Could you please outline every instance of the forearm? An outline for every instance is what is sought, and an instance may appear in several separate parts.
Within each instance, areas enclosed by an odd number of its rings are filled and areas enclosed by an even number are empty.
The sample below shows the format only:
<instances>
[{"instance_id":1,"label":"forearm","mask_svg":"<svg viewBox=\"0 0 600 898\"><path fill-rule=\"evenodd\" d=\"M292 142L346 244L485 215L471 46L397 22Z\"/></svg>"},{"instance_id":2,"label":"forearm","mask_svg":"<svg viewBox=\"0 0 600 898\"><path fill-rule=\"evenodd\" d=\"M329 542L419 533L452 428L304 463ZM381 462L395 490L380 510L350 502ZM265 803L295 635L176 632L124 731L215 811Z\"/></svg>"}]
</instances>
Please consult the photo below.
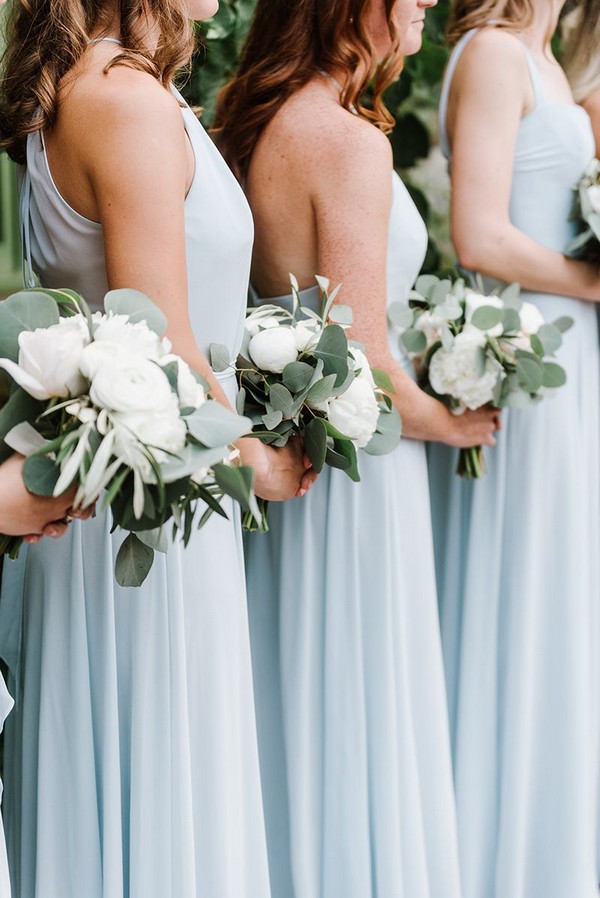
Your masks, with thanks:
<instances>
[{"instance_id":1,"label":"forearm","mask_svg":"<svg viewBox=\"0 0 600 898\"><path fill-rule=\"evenodd\" d=\"M455 221L453 228L455 245L460 262L465 268L508 283L518 282L522 288L534 292L558 294L595 302L600 301L600 275L597 266L569 258L540 244L509 223L496 227L492 224L478 223L476 218L472 218L468 224Z\"/></svg>"}]
</instances>

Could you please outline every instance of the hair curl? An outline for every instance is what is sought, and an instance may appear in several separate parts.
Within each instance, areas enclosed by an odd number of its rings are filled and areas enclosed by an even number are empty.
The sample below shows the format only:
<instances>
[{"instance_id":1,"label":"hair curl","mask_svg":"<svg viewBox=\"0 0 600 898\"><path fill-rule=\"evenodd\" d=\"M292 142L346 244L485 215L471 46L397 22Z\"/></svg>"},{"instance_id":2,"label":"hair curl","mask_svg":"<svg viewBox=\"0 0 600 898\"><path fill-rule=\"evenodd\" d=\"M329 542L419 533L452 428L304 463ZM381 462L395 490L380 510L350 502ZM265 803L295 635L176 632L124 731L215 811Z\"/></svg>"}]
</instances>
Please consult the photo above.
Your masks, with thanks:
<instances>
[{"instance_id":1,"label":"hair curl","mask_svg":"<svg viewBox=\"0 0 600 898\"><path fill-rule=\"evenodd\" d=\"M600 0L581 0L581 2L565 21L566 33L563 62L572 87L575 100L579 102L583 101L595 91L600 89Z\"/></svg>"},{"instance_id":2,"label":"hair curl","mask_svg":"<svg viewBox=\"0 0 600 898\"><path fill-rule=\"evenodd\" d=\"M531 25L534 17L534 5L533 0L454 0L447 26L446 35L448 43L452 46L468 31L486 26L493 20L496 26L514 31L524 31Z\"/></svg>"},{"instance_id":3,"label":"hair curl","mask_svg":"<svg viewBox=\"0 0 600 898\"><path fill-rule=\"evenodd\" d=\"M7 26L7 42L1 65L0 90L0 149L5 149L16 162L24 163L27 135L51 128L56 120L59 86L63 78L81 58L93 34L106 28L109 15L109 2L100 0L12 0ZM122 50L107 65L105 71L117 65L125 65L149 73L169 88L176 71L188 63L194 48L193 26L187 14L185 0L117 0Z\"/></svg>"},{"instance_id":4,"label":"hair curl","mask_svg":"<svg viewBox=\"0 0 600 898\"><path fill-rule=\"evenodd\" d=\"M231 82L222 89L218 98L214 135L221 151L238 176L243 179L247 171L253 151L264 129L291 95L308 83L319 72L343 74L340 103L344 108L351 109L388 133L396 123L384 104L382 94L399 76L403 65L397 28L392 13L396 0L384 0L392 48L386 60L380 63L367 33L366 21L370 0L259 0L249 35L244 46L238 72ZM361 101L371 82L373 86L372 101L368 107Z\"/></svg>"}]
</instances>

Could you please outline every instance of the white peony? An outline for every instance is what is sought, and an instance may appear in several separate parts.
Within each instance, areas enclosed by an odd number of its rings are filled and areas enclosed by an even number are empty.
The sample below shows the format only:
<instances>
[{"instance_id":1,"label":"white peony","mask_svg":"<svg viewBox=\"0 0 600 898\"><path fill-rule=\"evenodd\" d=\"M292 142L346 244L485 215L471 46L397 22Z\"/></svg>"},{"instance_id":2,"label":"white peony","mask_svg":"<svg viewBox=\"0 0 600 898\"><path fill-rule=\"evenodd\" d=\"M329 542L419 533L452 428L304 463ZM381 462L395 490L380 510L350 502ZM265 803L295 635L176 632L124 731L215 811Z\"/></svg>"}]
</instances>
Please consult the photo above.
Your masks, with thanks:
<instances>
[{"instance_id":1,"label":"white peony","mask_svg":"<svg viewBox=\"0 0 600 898\"><path fill-rule=\"evenodd\" d=\"M81 314L61 319L59 323L46 328L41 328L31 331L22 331L18 338L19 348L18 365L9 359L1 359L0 364L23 389L36 399L45 400L54 397L75 397L86 391L87 383L80 367L80 362L83 349L90 341L89 330L85 319Z\"/></svg>"},{"instance_id":2,"label":"white peony","mask_svg":"<svg viewBox=\"0 0 600 898\"><path fill-rule=\"evenodd\" d=\"M151 411L160 414L163 410L172 408L174 403L178 413L178 402L166 376L159 366L153 362L139 357L133 357L123 354L98 367L94 374L90 389L90 398L95 405L115 412L130 413L134 414L145 411Z\"/></svg>"},{"instance_id":3,"label":"white peony","mask_svg":"<svg viewBox=\"0 0 600 898\"><path fill-rule=\"evenodd\" d=\"M492 401L495 387L499 378L504 376L503 368L493 356L486 354L485 373L481 377L478 372L478 355L485 343L485 335L474 327L468 327L456 337L450 350L438 349L432 357L429 369L429 378L434 391L441 396L448 395L459 401L464 407L475 410Z\"/></svg>"},{"instance_id":4,"label":"white peony","mask_svg":"<svg viewBox=\"0 0 600 898\"><path fill-rule=\"evenodd\" d=\"M133 445L136 441L149 448L158 463L166 459L166 453L176 454L184 448L186 442L187 430L185 423L180 416L176 397L172 393L174 404L159 411L144 411L129 413L113 413L111 419L116 432L115 453L125 464L139 468L140 462L138 455L139 450Z\"/></svg>"},{"instance_id":5,"label":"white peony","mask_svg":"<svg viewBox=\"0 0 600 898\"><path fill-rule=\"evenodd\" d=\"M150 329L145 321L141 321L134 323L130 322L128 316L110 312L105 315L97 311L92 317L94 341L99 342L108 342L119 345L130 354L139 355L156 361L170 349L170 341L162 339Z\"/></svg>"},{"instance_id":6,"label":"white peony","mask_svg":"<svg viewBox=\"0 0 600 898\"><path fill-rule=\"evenodd\" d=\"M328 417L333 426L356 443L357 448L364 448L370 441L377 427L379 416L379 407L373 389L367 379L358 376L343 394L329 402Z\"/></svg>"},{"instance_id":7,"label":"white peony","mask_svg":"<svg viewBox=\"0 0 600 898\"><path fill-rule=\"evenodd\" d=\"M190 368L184 360L177 356L169 353L163 356L160 361L161 368L171 363L176 363L178 367L177 388L180 408L197 408L204 404L206 400L206 394L204 389L194 376Z\"/></svg>"},{"instance_id":8,"label":"white peony","mask_svg":"<svg viewBox=\"0 0 600 898\"><path fill-rule=\"evenodd\" d=\"M521 326L521 333L526 336L530 336L536 333L544 323L544 319L540 311L534 304L524 301L519 311Z\"/></svg>"},{"instance_id":9,"label":"white peony","mask_svg":"<svg viewBox=\"0 0 600 898\"><path fill-rule=\"evenodd\" d=\"M110 341L93 342L86 346L81 354L80 365L82 373L91 381L99 369L115 362L119 359L127 359L127 353L125 349L121 344Z\"/></svg>"},{"instance_id":10,"label":"white peony","mask_svg":"<svg viewBox=\"0 0 600 898\"><path fill-rule=\"evenodd\" d=\"M591 186L587 189L587 193L593 212L600 214L600 185L595 184Z\"/></svg>"},{"instance_id":11,"label":"white peony","mask_svg":"<svg viewBox=\"0 0 600 898\"><path fill-rule=\"evenodd\" d=\"M294 332L297 348L300 353L307 352L315 348L319 341L321 336L321 325L316 320L313 322L301 322L294 328Z\"/></svg>"},{"instance_id":12,"label":"white peony","mask_svg":"<svg viewBox=\"0 0 600 898\"><path fill-rule=\"evenodd\" d=\"M249 345L249 352L252 360L260 370L275 373L281 373L287 364L296 361L299 354L294 333L294 328L287 326L278 326L261 331L251 338Z\"/></svg>"},{"instance_id":13,"label":"white peony","mask_svg":"<svg viewBox=\"0 0 600 898\"><path fill-rule=\"evenodd\" d=\"M370 365L366 356L363 351L358 348L352 347L351 352L354 359L354 370L360 372L358 376L367 382L373 391L377 388L372 373Z\"/></svg>"},{"instance_id":14,"label":"white peony","mask_svg":"<svg viewBox=\"0 0 600 898\"><path fill-rule=\"evenodd\" d=\"M467 289L465 296L466 305L465 306L465 319L467 323L471 323L475 311L482 307L486 307L503 308L503 302L498 296L486 296ZM503 324L499 323L493 327L486 330L480 332L492 337L498 337L504 332Z\"/></svg>"}]
</instances>

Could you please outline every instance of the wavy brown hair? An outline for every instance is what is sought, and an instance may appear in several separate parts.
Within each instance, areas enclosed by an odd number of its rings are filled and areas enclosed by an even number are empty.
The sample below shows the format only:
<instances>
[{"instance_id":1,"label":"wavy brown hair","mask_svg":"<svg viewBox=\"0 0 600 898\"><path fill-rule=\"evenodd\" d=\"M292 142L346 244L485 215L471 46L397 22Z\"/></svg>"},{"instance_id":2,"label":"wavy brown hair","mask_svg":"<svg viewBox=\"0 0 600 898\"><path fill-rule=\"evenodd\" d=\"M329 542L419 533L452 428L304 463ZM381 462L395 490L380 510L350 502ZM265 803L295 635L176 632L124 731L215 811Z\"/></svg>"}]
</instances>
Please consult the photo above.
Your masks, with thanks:
<instances>
[{"instance_id":1,"label":"wavy brown hair","mask_svg":"<svg viewBox=\"0 0 600 898\"><path fill-rule=\"evenodd\" d=\"M484 27L494 18L496 26L514 31L524 31L531 25L534 17L534 7L533 0L454 0L446 30L447 41L452 47L468 30Z\"/></svg>"},{"instance_id":2,"label":"wavy brown hair","mask_svg":"<svg viewBox=\"0 0 600 898\"><path fill-rule=\"evenodd\" d=\"M568 76L571 83L576 101L581 102L600 87L600 0L581 0L575 11L565 19L566 33L563 61Z\"/></svg>"},{"instance_id":3,"label":"wavy brown hair","mask_svg":"<svg viewBox=\"0 0 600 898\"><path fill-rule=\"evenodd\" d=\"M107 27L114 5L105 0L12 0L7 27L7 46L1 62L0 93L0 149L5 149L15 161L24 163L27 134L51 129L56 119L59 83L83 55L91 35ZM122 51L107 64L106 71L117 65L126 65L149 73L168 88L176 71L188 63L194 48L193 26L188 16L185 0L116 0L120 24Z\"/></svg>"},{"instance_id":4,"label":"wavy brown hair","mask_svg":"<svg viewBox=\"0 0 600 898\"><path fill-rule=\"evenodd\" d=\"M340 102L345 109L352 109L387 133L393 128L394 120L384 104L382 94L399 76L403 64L393 10L396 0L384 0L392 47L387 59L380 63L368 36L366 22L370 0L258 0L252 26L243 50L237 76L219 92L214 134L219 147L240 178L245 176L254 149L264 129L291 95L305 85L319 72L336 73L344 72ZM373 85L372 101L368 106L362 101L371 81Z\"/></svg>"}]
</instances>

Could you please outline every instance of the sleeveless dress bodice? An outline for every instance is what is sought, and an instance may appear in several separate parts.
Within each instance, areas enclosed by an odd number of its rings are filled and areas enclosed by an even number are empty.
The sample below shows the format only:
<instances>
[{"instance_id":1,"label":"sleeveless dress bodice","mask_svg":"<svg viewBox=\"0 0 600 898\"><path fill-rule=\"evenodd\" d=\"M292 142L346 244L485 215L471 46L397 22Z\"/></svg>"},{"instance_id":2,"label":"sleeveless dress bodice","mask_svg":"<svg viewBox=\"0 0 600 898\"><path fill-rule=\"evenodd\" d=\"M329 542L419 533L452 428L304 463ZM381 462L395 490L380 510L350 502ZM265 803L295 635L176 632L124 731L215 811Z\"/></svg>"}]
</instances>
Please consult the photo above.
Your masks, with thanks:
<instances>
[{"instance_id":1,"label":"sleeveless dress bodice","mask_svg":"<svg viewBox=\"0 0 600 898\"><path fill-rule=\"evenodd\" d=\"M573 297L523 290L521 298L536 305L548 323L567 315L575 321L556 356L568 375L566 385L533 407L504 410L495 448L486 450L487 475L470 483L455 476L456 451L435 443L428 449L441 624L449 704L459 831L463 898L594 898L598 893L598 760L600 756L600 670L598 666L598 635L600 631L600 365L595 304ZM534 109L520 121L513 162L509 215L513 226L545 247L562 253L575 230L570 217L574 188L595 152L589 116L580 107L550 101L532 56L522 44L535 96ZM457 43L446 71L440 106L440 133L443 152L451 159L446 123L451 82L462 52L478 31L470 31Z\"/></svg>"},{"instance_id":2,"label":"sleeveless dress bodice","mask_svg":"<svg viewBox=\"0 0 600 898\"><path fill-rule=\"evenodd\" d=\"M195 337L201 349L206 353L210 343L221 343L230 349L232 361L236 359L242 338L245 309L240 299L246 294L253 238L253 221L246 199L236 180L191 109L183 104L182 117L195 156L195 172L185 203L185 229L190 318ZM83 295L93 310L101 309L103 298L108 289L104 257L104 245L101 225L82 216L67 203L58 191L50 170L43 135L39 133L29 136L27 143L27 167L21 174L21 201L25 248L30 247L31 265L43 285L49 287L68 286Z\"/></svg>"},{"instance_id":3,"label":"sleeveless dress bodice","mask_svg":"<svg viewBox=\"0 0 600 898\"><path fill-rule=\"evenodd\" d=\"M377 458L359 451L360 483L352 483L342 471L325 468L305 499L269 506L270 533L245 538L249 612L259 741L272 893L284 898L460 898L457 840L446 704L437 608L426 461L423 443L403 438L394 452ZM422 264L427 246L426 228L406 188L394 172L387 259L387 303L405 300ZM302 290L301 302L317 311L321 292L315 287ZM398 349L397 334L389 332L390 347L402 365L411 366ZM290 309L291 297L253 298L254 304L275 302Z\"/></svg>"}]
</instances>

